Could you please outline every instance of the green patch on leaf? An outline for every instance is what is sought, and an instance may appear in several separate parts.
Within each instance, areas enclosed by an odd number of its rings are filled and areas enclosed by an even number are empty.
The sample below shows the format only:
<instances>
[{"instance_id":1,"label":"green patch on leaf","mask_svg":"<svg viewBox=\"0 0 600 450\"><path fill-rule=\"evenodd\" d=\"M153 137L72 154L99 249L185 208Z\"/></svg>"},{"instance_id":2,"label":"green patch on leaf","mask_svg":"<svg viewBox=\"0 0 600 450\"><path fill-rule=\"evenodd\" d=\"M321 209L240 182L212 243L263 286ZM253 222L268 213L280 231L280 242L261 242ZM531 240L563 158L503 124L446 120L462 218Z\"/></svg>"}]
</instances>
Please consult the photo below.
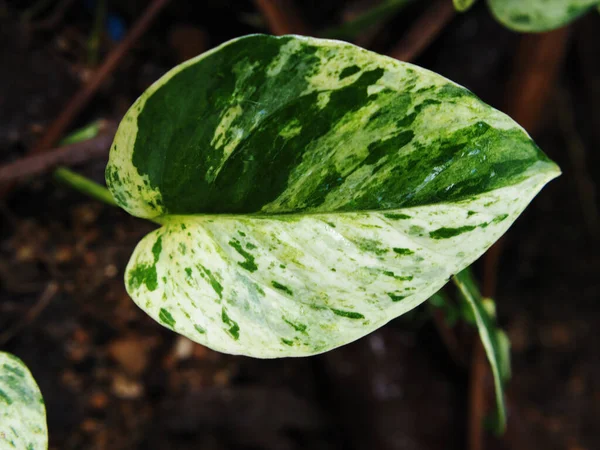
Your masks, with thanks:
<instances>
[{"instance_id":1,"label":"green patch on leaf","mask_svg":"<svg viewBox=\"0 0 600 450\"><path fill-rule=\"evenodd\" d=\"M207 276L211 286L220 298L222 298L223 287L221 284L209 269L199 264L198 266L199 266L203 273Z\"/></svg>"},{"instance_id":2,"label":"green patch on leaf","mask_svg":"<svg viewBox=\"0 0 600 450\"><path fill-rule=\"evenodd\" d=\"M159 316L159 320L164 324L169 327L172 328L175 326L176 322L175 320L169 311L163 308L161 308Z\"/></svg>"},{"instance_id":3,"label":"green patch on leaf","mask_svg":"<svg viewBox=\"0 0 600 450\"><path fill-rule=\"evenodd\" d=\"M407 248L402 248L394 247L393 250L396 253L400 255L404 255L406 256L414 254L414 251L411 250Z\"/></svg>"},{"instance_id":4,"label":"green patch on leaf","mask_svg":"<svg viewBox=\"0 0 600 450\"><path fill-rule=\"evenodd\" d=\"M371 239L362 239L357 242L357 246L358 245L360 249L366 252L373 253L376 255L382 255L388 252L388 249L383 247L381 242Z\"/></svg>"},{"instance_id":5,"label":"green patch on leaf","mask_svg":"<svg viewBox=\"0 0 600 450\"><path fill-rule=\"evenodd\" d=\"M239 335L240 327L239 327L237 322L231 319L228 315L225 309L223 307L221 316L222 322L229 326L228 332L235 340L239 340Z\"/></svg>"},{"instance_id":6,"label":"green patch on leaf","mask_svg":"<svg viewBox=\"0 0 600 450\"><path fill-rule=\"evenodd\" d=\"M285 324L286 323L296 330L297 331L301 333L306 333L307 327L308 326L304 324L294 323L288 320L284 317L281 318L284 320Z\"/></svg>"},{"instance_id":7,"label":"green patch on leaf","mask_svg":"<svg viewBox=\"0 0 600 450\"><path fill-rule=\"evenodd\" d=\"M411 216L406 214L400 213L384 213L384 217L394 220L406 220L411 218Z\"/></svg>"},{"instance_id":8,"label":"green patch on leaf","mask_svg":"<svg viewBox=\"0 0 600 450\"><path fill-rule=\"evenodd\" d=\"M128 289L133 290L138 289L143 283L150 292L156 290L158 286L156 266L142 263L138 264L128 271Z\"/></svg>"},{"instance_id":9,"label":"green patch on leaf","mask_svg":"<svg viewBox=\"0 0 600 450\"><path fill-rule=\"evenodd\" d=\"M288 287L276 281L272 281L271 284L273 287L277 289L282 291L291 296L293 296L293 291Z\"/></svg>"},{"instance_id":10,"label":"green patch on leaf","mask_svg":"<svg viewBox=\"0 0 600 450\"><path fill-rule=\"evenodd\" d=\"M466 225L459 227L453 228L443 227L433 231L429 233L430 237L434 239L446 239L451 238L470 231L474 230L477 226Z\"/></svg>"},{"instance_id":11,"label":"green patch on leaf","mask_svg":"<svg viewBox=\"0 0 600 450\"><path fill-rule=\"evenodd\" d=\"M497 223L501 222L506 219L508 218L508 214L503 214L496 217L492 220L493 223Z\"/></svg>"},{"instance_id":12,"label":"green patch on leaf","mask_svg":"<svg viewBox=\"0 0 600 450\"><path fill-rule=\"evenodd\" d=\"M159 236L152 248L152 253L154 257L154 261L157 262L159 259L160 255L162 251L162 236L163 235Z\"/></svg>"},{"instance_id":13,"label":"green patch on leaf","mask_svg":"<svg viewBox=\"0 0 600 450\"><path fill-rule=\"evenodd\" d=\"M25 371L13 364L9 364L5 363L4 365L3 363L2 369L6 372L11 373L16 376L20 378L24 378L26 374Z\"/></svg>"},{"instance_id":14,"label":"green patch on leaf","mask_svg":"<svg viewBox=\"0 0 600 450\"><path fill-rule=\"evenodd\" d=\"M400 295L393 293L386 293L393 302L398 302L402 300L407 297L404 295Z\"/></svg>"},{"instance_id":15,"label":"green patch on leaf","mask_svg":"<svg viewBox=\"0 0 600 450\"><path fill-rule=\"evenodd\" d=\"M352 319L364 319L365 317L361 314L356 312L350 311L341 310L332 308L330 308L332 312L336 315L347 318Z\"/></svg>"},{"instance_id":16,"label":"green patch on leaf","mask_svg":"<svg viewBox=\"0 0 600 450\"><path fill-rule=\"evenodd\" d=\"M238 262L238 265L251 272L257 271L258 267L255 263L255 259L253 255L246 251L241 245L239 241L234 239L229 242L229 245L233 247L239 254L245 258L245 261L241 262Z\"/></svg>"},{"instance_id":17,"label":"green patch on leaf","mask_svg":"<svg viewBox=\"0 0 600 450\"><path fill-rule=\"evenodd\" d=\"M4 402L6 405L10 405L14 402L12 400L4 391L0 390L0 400Z\"/></svg>"}]
</instances>

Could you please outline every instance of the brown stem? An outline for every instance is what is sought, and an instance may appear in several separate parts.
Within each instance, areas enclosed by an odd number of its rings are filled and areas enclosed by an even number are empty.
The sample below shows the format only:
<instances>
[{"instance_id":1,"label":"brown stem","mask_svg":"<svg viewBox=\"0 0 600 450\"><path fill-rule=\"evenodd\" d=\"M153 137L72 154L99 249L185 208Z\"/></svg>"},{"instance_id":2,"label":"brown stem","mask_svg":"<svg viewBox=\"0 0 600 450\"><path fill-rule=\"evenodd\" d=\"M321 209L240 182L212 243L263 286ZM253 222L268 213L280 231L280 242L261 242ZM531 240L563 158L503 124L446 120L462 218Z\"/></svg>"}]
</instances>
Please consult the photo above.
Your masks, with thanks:
<instances>
[{"instance_id":1,"label":"brown stem","mask_svg":"<svg viewBox=\"0 0 600 450\"><path fill-rule=\"evenodd\" d=\"M566 27L548 33L524 35L521 39L514 60L514 64L511 76L507 86L507 101L504 107L505 112L521 125L530 133L535 133L542 123L543 112L550 98L563 62L571 29Z\"/></svg>"},{"instance_id":2,"label":"brown stem","mask_svg":"<svg viewBox=\"0 0 600 450\"><path fill-rule=\"evenodd\" d=\"M392 50L388 52L388 55L401 61L412 61L422 53L436 38L455 15L454 7L452 2L448 0L436 0L411 27L403 38Z\"/></svg>"},{"instance_id":3,"label":"brown stem","mask_svg":"<svg viewBox=\"0 0 600 450\"><path fill-rule=\"evenodd\" d=\"M260 11L266 20L270 30L275 35L297 34L304 35L310 34L309 27L303 21L293 1L294 0L254 0L256 6Z\"/></svg>"},{"instance_id":4,"label":"brown stem","mask_svg":"<svg viewBox=\"0 0 600 450\"><path fill-rule=\"evenodd\" d=\"M112 122L97 137L84 141L49 150L45 152L28 156L0 167L0 183L11 183L19 179L43 173L51 170L59 165L73 166L95 158L106 157L114 136L116 129L116 125Z\"/></svg>"},{"instance_id":5,"label":"brown stem","mask_svg":"<svg viewBox=\"0 0 600 450\"><path fill-rule=\"evenodd\" d=\"M484 446L484 435L482 426L486 411L486 401L485 394L486 378L488 375L489 369L486 363L486 357L484 347L477 336L475 340L470 369L469 400L468 406L469 410L468 431L468 450L483 450Z\"/></svg>"}]
</instances>

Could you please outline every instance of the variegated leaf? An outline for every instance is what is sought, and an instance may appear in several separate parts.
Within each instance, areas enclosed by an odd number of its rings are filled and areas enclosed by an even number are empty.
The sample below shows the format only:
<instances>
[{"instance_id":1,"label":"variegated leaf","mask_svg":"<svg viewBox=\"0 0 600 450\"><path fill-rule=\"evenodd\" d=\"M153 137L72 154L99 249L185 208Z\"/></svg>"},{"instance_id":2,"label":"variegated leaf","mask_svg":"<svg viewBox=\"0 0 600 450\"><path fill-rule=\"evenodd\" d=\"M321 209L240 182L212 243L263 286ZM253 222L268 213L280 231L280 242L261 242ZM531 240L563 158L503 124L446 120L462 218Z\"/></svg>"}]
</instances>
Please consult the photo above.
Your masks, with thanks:
<instances>
[{"instance_id":1,"label":"variegated leaf","mask_svg":"<svg viewBox=\"0 0 600 450\"><path fill-rule=\"evenodd\" d=\"M566 25L589 10L600 4L599 0L488 0L488 4L495 17L504 25L514 30L524 32L540 32L552 30Z\"/></svg>"},{"instance_id":2,"label":"variegated leaf","mask_svg":"<svg viewBox=\"0 0 600 450\"><path fill-rule=\"evenodd\" d=\"M42 396L36 383L30 372L21 360L11 354L0 352L0 450L44 450L48 448L48 443L45 408Z\"/></svg>"},{"instance_id":3,"label":"variegated leaf","mask_svg":"<svg viewBox=\"0 0 600 450\"><path fill-rule=\"evenodd\" d=\"M347 43L294 36L277 37L254 35L233 40L171 70L136 101L119 126L107 169L107 183L118 203L131 214L160 222L164 225L144 238L137 247L126 270L126 288L137 304L162 324L218 351L261 357L300 356L322 352L353 341L425 301L453 275L478 258L506 230L546 182L560 173L515 122L482 102L469 91L432 72L373 53Z\"/></svg>"}]
</instances>

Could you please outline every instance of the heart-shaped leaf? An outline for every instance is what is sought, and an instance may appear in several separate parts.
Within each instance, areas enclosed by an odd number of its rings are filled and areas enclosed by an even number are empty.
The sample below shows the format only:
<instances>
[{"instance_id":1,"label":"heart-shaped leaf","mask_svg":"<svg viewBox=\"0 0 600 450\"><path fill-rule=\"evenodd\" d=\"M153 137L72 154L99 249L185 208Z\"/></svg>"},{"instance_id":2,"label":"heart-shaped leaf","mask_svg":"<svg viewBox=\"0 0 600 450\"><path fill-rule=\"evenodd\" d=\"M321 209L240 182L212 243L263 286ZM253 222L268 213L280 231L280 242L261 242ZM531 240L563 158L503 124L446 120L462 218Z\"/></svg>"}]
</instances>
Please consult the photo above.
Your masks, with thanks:
<instances>
[{"instance_id":1,"label":"heart-shaped leaf","mask_svg":"<svg viewBox=\"0 0 600 450\"><path fill-rule=\"evenodd\" d=\"M30 372L21 360L11 354L0 352L0 449L31 450L47 450L48 443L45 408L42 396L36 383Z\"/></svg>"},{"instance_id":2,"label":"heart-shaped leaf","mask_svg":"<svg viewBox=\"0 0 600 450\"><path fill-rule=\"evenodd\" d=\"M488 0L488 4L496 19L507 27L516 31L527 32L540 32L547 31L561 27L569 23L592 8L600 4L599 0Z\"/></svg>"},{"instance_id":3,"label":"heart-shaped leaf","mask_svg":"<svg viewBox=\"0 0 600 450\"><path fill-rule=\"evenodd\" d=\"M504 233L544 184L560 172L511 119L483 103L469 91L432 72L342 42L294 36L253 35L236 39L175 68L150 87L133 105L119 126L107 169L107 183L118 204L132 214L162 223L162 227L146 236L137 247L126 270L126 288L137 304L162 324L218 351L261 357L300 356L323 352L357 339L425 301L455 274L475 260Z\"/></svg>"}]
</instances>

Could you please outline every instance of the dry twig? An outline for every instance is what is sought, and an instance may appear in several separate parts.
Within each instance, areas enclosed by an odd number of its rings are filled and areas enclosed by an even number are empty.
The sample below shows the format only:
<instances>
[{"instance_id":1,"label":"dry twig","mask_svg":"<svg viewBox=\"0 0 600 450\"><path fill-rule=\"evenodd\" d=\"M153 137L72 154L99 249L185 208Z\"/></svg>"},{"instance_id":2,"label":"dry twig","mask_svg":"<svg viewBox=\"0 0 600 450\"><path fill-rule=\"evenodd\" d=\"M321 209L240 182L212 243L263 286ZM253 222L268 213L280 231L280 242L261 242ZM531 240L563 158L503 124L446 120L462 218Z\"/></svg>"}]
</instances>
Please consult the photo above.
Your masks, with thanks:
<instances>
[{"instance_id":1,"label":"dry twig","mask_svg":"<svg viewBox=\"0 0 600 450\"><path fill-rule=\"evenodd\" d=\"M49 150L45 152L26 157L0 167L0 183L11 183L19 179L46 172L51 170L59 165L73 166L95 158L103 157L107 155L116 131L116 124L111 123L104 126L104 130L97 137L87 140Z\"/></svg>"}]
</instances>

